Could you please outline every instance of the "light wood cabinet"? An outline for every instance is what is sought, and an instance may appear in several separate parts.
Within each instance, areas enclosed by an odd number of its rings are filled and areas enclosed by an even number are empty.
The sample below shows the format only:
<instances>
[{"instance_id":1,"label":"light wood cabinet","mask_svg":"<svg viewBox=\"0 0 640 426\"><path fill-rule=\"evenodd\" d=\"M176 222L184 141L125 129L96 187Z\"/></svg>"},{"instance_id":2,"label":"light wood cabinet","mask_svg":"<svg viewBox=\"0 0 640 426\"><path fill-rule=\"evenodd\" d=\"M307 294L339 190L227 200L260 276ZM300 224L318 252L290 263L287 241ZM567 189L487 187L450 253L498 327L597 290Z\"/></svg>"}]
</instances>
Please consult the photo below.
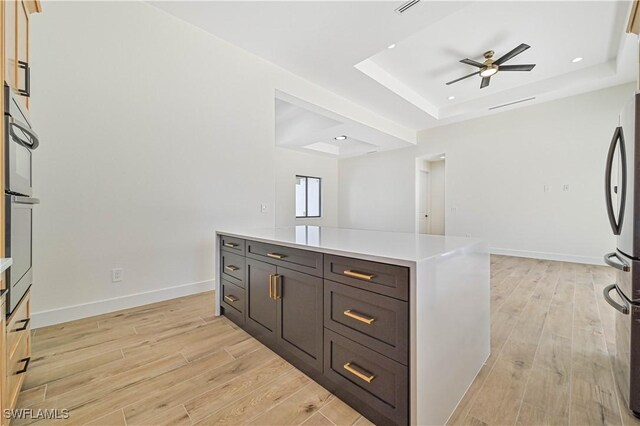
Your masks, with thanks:
<instances>
[{"instance_id":1,"label":"light wood cabinet","mask_svg":"<svg viewBox=\"0 0 640 426\"><path fill-rule=\"evenodd\" d=\"M4 411L15 407L28 367L31 355L30 290L9 318L6 318L5 296L0 297L0 425L9 425L10 420L4 417ZM2 0L0 10L0 20L2 27L0 34L0 80L5 82L18 94L24 96L24 105L28 110L30 106L30 75L29 63L30 59L29 46L30 15L42 11L39 0ZM4 143L0 147L0 186L4 188ZM4 257L4 229L0 227L0 257ZM0 224L4 224L4 196L0 200ZM0 135L4 135L4 120L0 120ZM0 101L0 116L4 116L4 102ZM1 283L0 288L4 287L5 275L0 274Z\"/></svg>"},{"instance_id":2,"label":"light wood cabinet","mask_svg":"<svg viewBox=\"0 0 640 426\"><path fill-rule=\"evenodd\" d=\"M7 368L6 367L6 356L0 356L0 378L3 378L0 382L0 413L2 413L0 424L4 425L8 424L8 420L4 417L4 410L7 406L5 401L8 390L7 380L5 380ZM6 322L4 312L6 312L5 300L5 296L3 295L0 302L0 353L4 355L6 352Z\"/></svg>"},{"instance_id":3,"label":"light wood cabinet","mask_svg":"<svg viewBox=\"0 0 640 426\"><path fill-rule=\"evenodd\" d=\"M3 397L5 409L14 409L29 365L31 354L30 301L30 290L21 302L15 309L11 316L7 319L5 335L5 353L6 371L5 376L6 388L6 392Z\"/></svg>"},{"instance_id":4,"label":"light wood cabinet","mask_svg":"<svg viewBox=\"0 0 640 426\"><path fill-rule=\"evenodd\" d=\"M16 72L17 62L17 40L16 36L17 22L17 10L18 2L12 1L3 1L4 15L4 68L5 80L15 91L17 88Z\"/></svg>"},{"instance_id":5,"label":"light wood cabinet","mask_svg":"<svg viewBox=\"0 0 640 426\"><path fill-rule=\"evenodd\" d=\"M30 106L30 56L29 54L30 14L41 11L40 1L22 0L20 1L3 1L4 13L4 62L5 80L14 91L14 92L23 96L25 100L24 103L28 110Z\"/></svg>"}]
</instances>

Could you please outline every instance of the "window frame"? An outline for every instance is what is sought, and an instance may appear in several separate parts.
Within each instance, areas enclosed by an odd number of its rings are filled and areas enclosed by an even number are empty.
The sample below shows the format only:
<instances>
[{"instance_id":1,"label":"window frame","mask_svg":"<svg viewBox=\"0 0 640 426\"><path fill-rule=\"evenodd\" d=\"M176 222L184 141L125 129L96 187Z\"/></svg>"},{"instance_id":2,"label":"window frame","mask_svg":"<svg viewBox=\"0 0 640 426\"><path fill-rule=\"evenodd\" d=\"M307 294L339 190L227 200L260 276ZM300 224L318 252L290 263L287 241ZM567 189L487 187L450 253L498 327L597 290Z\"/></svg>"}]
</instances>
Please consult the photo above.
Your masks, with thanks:
<instances>
[{"instance_id":1,"label":"window frame","mask_svg":"<svg viewBox=\"0 0 640 426\"><path fill-rule=\"evenodd\" d=\"M296 179L305 179L305 216L298 216L296 211L296 219L318 218L322 218L322 178L316 176L300 175L296 174ZM318 192L318 216L311 216L308 214L309 210L308 207L309 203L309 199L308 182L309 179L317 179L319 183Z\"/></svg>"}]
</instances>

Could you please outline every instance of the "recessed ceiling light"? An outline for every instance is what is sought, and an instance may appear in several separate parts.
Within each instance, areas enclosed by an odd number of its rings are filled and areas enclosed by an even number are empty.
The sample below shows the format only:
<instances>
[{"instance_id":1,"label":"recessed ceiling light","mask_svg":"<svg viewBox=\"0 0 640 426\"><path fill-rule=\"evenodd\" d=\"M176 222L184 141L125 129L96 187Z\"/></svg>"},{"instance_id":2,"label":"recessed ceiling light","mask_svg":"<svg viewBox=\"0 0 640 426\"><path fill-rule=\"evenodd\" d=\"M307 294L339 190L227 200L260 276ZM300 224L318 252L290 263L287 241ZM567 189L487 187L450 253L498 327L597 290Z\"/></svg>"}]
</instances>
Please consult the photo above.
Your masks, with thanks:
<instances>
[{"instance_id":1,"label":"recessed ceiling light","mask_svg":"<svg viewBox=\"0 0 640 426\"><path fill-rule=\"evenodd\" d=\"M454 100L455 98L455 96L450 96L449 95L448 100Z\"/></svg>"},{"instance_id":2,"label":"recessed ceiling light","mask_svg":"<svg viewBox=\"0 0 640 426\"><path fill-rule=\"evenodd\" d=\"M390 45L389 44L388 49L392 49L396 47L396 44L394 43Z\"/></svg>"},{"instance_id":3,"label":"recessed ceiling light","mask_svg":"<svg viewBox=\"0 0 640 426\"><path fill-rule=\"evenodd\" d=\"M347 138L347 136L343 135L339 136L338 136L333 139L340 141L348 139Z\"/></svg>"},{"instance_id":4,"label":"recessed ceiling light","mask_svg":"<svg viewBox=\"0 0 640 426\"><path fill-rule=\"evenodd\" d=\"M583 58L581 57L578 57L574 58L570 61L573 63L577 63L583 60Z\"/></svg>"}]
</instances>

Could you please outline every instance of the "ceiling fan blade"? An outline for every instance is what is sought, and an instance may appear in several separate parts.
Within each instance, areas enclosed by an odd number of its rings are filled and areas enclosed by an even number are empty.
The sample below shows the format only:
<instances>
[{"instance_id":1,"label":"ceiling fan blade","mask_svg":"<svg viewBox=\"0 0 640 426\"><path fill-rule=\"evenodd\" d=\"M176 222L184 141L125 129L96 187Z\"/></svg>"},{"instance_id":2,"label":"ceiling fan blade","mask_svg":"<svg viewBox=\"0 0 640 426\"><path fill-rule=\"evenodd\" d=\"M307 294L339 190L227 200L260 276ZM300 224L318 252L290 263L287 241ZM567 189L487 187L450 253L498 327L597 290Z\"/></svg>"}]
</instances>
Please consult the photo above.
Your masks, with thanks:
<instances>
[{"instance_id":1,"label":"ceiling fan blade","mask_svg":"<svg viewBox=\"0 0 640 426\"><path fill-rule=\"evenodd\" d=\"M485 87L489 86L490 82L490 77L484 77L482 79L480 87L481 89Z\"/></svg>"},{"instance_id":2,"label":"ceiling fan blade","mask_svg":"<svg viewBox=\"0 0 640 426\"><path fill-rule=\"evenodd\" d=\"M500 65L523 52L529 48L531 47L525 43L521 44L517 47L507 53L495 61L494 64L499 65Z\"/></svg>"},{"instance_id":3,"label":"ceiling fan blade","mask_svg":"<svg viewBox=\"0 0 640 426\"><path fill-rule=\"evenodd\" d=\"M499 67L499 71L530 71L537 65L535 64L523 64L521 65L504 65Z\"/></svg>"},{"instance_id":4,"label":"ceiling fan blade","mask_svg":"<svg viewBox=\"0 0 640 426\"><path fill-rule=\"evenodd\" d=\"M472 76L476 75L480 73L480 71L473 73L462 77L446 83L446 85L449 85L454 83Z\"/></svg>"},{"instance_id":5,"label":"ceiling fan blade","mask_svg":"<svg viewBox=\"0 0 640 426\"><path fill-rule=\"evenodd\" d=\"M466 58L467 59L460 60L460 62L466 64L480 68L484 67L485 65L482 63Z\"/></svg>"}]
</instances>

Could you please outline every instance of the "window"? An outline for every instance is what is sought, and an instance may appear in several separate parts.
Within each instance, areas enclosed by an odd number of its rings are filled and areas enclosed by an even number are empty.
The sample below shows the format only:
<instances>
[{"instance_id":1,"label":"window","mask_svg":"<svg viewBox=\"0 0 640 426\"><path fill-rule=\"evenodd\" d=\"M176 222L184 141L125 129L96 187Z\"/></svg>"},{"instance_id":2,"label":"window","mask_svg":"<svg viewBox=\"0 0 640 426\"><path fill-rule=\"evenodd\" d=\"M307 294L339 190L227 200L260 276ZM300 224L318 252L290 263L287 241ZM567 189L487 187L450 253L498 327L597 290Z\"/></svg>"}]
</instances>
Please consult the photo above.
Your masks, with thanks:
<instances>
[{"instance_id":1,"label":"window","mask_svg":"<svg viewBox=\"0 0 640 426\"><path fill-rule=\"evenodd\" d=\"M296 176L295 194L296 208L296 218L316 218L321 216L321 179L316 177L302 176Z\"/></svg>"}]
</instances>

